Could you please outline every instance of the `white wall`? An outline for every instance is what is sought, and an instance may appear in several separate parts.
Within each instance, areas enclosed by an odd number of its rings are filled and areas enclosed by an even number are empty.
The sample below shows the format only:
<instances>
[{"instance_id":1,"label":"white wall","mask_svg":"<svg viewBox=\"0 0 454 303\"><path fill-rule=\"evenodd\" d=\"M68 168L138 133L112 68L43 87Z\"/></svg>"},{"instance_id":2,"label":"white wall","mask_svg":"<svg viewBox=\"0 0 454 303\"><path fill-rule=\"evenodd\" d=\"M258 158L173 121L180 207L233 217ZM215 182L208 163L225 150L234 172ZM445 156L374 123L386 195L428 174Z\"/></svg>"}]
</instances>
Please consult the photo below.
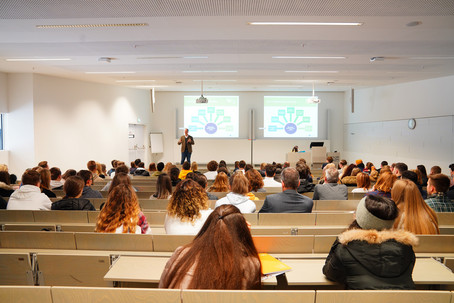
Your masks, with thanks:
<instances>
[{"instance_id":1,"label":"white wall","mask_svg":"<svg viewBox=\"0 0 454 303\"><path fill-rule=\"evenodd\" d=\"M150 117L151 109L149 91L72 80L41 75L36 75L34 89L35 142L36 160L48 160L51 166L57 166L64 170L69 168L81 169L86 167L86 162L92 159L98 162L105 163L109 168L111 159L119 159L127 162L129 158L128 149L128 133L129 123L144 124L148 130L151 123ZM143 145L149 146L148 139ZM142 159L148 162L150 159Z\"/></svg>"},{"instance_id":2,"label":"white wall","mask_svg":"<svg viewBox=\"0 0 454 303\"><path fill-rule=\"evenodd\" d=\"M8 101L7 95L8 91L7 86L7 74L3 73L0 73L0 113L6 113L8 110L8 104L7 99Z\"/></svg>"},{"instance_id":3,"label":"white wall","mask_svg":"<svg viewBox=\"0 0 454 303\"><path fill-rule=\"evenodd\" d=\"M249 127L249 113L251 109L255 112L255 122L256 139L254 143L254 163L269 162L285 162L285 154L290 151L294 145L299 145L300 149L309 147L309 143L314 140L263 139L263 131L258 129L263 126L263 110L264 96L269 95L310 95L310 93L280 92L232 92L206 92L205 95L238 95L240 102L240 122L239 139L196 139L192 160L203 163L213 159L219 160L223 159L231 164L236 160L243 159L249 162L251 158L251 143L248 139ZM156 98L155 111L152 115L152 130L156 132L162 132L164 139L164 154L153 154L153 161L174 162L180 162L181 154L177 141L184 131L177 128L183 128L183 97L188 94L197 97L199 93L189 92L156 92ZM342 126L343 122L343 108L344 92L326 92L317 94L322 101L319 106L319 141L328 139L326 144L329 150L341 151L343 146ZM330 120L327 124L327 113L328 109Z\"/></svg>"},{"instance_id":4,"label":"white wall","mask_svg":"<svg viewBox=\"0 0 454 303\"><path fill-rule=\"evenodd\" d=\"M34 130L33 99L33 74L8 74L7 78L8 104L8 112L5 123L5 149L9 151L9 160L8 164L10 173L15 173L19 178L26 168L36 165L35 161Z\"/></svg>"},{"instance_id":5,"label":"white wall","mask_svg":"<svg viewBox=\"0 0 454 303\"><path fill-rule=\"evenodd\" d=\"M360 158L364 161L370 161L378 166L382 160L386 160L390 163L395 162L406 162L412 170L419 164L424 164L428 170L432 165L438 165L442 167L444 174L449 172L448 165L454 162L454 76L394 85L364 89L359 89L355 91L354 113L351 113L351 102L350 95L346 94L344 110L344 157L350 162ZM414 117L417 123L416 128L411 131L407 126L407 120Z\"/></svg>"},{"instance_id":6,"label":"white wall","mask_svg":"<svg viewBox=\"0 0 454 303\"><path fill-rule=\"evenodd\" d=\"M150 94L148 90L142 90L99 84L41 75L25 74L0 74L0 88L7 87L7 112L5 146L8 151L0 154L0 162L8 164L11 172L16 173L19 177L26 168L35 166L40 160L48 160L51 166L57 166L64 170L69 168L80 169L86 168L87 161L92 159L105 164L109 167L112 158L128 161L128 123L144 124L148 134L151 124L151 115ZM144 136L144 144L147 148L145 162L150 161L149 144L148 136ZM0 103L4 102L2 97L4 93L0 93Z\"/></svg>"}]
</instances>

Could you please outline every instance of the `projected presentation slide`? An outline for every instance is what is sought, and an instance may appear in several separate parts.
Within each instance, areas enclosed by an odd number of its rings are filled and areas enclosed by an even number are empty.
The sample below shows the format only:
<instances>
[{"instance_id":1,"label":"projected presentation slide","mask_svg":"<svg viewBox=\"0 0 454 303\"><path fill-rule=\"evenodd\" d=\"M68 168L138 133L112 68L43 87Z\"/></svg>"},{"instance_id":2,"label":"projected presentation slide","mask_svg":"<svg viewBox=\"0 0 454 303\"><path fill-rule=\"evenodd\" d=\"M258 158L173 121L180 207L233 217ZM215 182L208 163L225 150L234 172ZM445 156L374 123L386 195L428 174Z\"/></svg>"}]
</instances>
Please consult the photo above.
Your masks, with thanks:
<instances>
[{"instance_id":1,"label":"projected presentation slide","mask_svg":"<svg viewBox=\"0 0 454 303\"><path fill-rule=\"evenodd\" d=\"M264 96L264 137L277 137L281 138L288 137L318 137L318 104L312 104L307 102L310 97L302 96Z\"/></svg>"},{"instance_id":2,"label":"projected presentation slide","mask_svg":"<svg viewBox=\"0 0 454 303\"><path fill-rule=\"evenodd\" d=\"M239 135L239 96L206 96L208 103L204 104L200 104L196 103L196 99L200 96L184 96L184 126L189 129L189 133L194 137L203 138L211 137L216 138L237 138Z\"/></svg>"}]
</instances>

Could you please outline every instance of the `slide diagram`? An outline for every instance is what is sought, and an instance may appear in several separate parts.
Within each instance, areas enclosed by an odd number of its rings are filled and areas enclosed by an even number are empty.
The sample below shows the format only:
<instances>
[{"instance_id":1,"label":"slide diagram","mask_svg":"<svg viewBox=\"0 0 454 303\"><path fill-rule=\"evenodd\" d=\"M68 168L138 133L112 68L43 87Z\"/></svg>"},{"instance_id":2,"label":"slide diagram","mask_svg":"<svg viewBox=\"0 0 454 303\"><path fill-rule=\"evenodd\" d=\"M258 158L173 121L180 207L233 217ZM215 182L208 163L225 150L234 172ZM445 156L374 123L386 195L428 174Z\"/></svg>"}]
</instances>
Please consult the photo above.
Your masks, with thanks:
<instances>
[{"instance_id":1,"label":"slide diagram","mask_svg":"<svg viewBox=\"0 0 454 303\"><path fill-rule=\"evenodd\" d=\"M238 103L238 96L229 97L219 96L207 96L209 102L206 104L198 104L194 102L197 97L191 96L185 96L184 103L184 120L185 128L186 126L193 137L238 137L239 120Z\"/></svg>"},{"instance_id":2,"label":"slide diagram","mask_svg":"<svg viewBox=\"0 0 454 303\"><path fill-rule=\"evenodd\" d=\"M281 97L273 96L271 97L265 97L264 108L264 137L317 137L318 115L318 104L311 104L307 102L308 97L294 96Z\"/></svg>"}]
</instances>

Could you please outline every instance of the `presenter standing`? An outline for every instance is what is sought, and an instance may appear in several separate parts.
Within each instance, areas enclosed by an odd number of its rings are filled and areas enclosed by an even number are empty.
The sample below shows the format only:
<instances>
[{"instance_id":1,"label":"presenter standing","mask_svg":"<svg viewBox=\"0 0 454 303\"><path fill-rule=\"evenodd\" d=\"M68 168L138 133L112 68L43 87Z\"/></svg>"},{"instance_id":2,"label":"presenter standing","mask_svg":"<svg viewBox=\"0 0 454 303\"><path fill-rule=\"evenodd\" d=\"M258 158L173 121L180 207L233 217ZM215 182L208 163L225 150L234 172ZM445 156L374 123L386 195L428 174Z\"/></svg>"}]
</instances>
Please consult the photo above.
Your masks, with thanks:
<instances>
[{"instance_id":1,"label":"presenter standing","mask_svg":"<svg viewBox=\"0 0 454 303\"><path fill-rule=\"evenodd\" d=\"M186 127L184 131L184 136L181 136L181 137L178 142L178 145L182 145L181 148L181 164L183 164L186 158L190 164L190 160L192 152L192 145L195 144L194 141L193 137L188 134L188 130Z\"/></svg>"}]
</instances>

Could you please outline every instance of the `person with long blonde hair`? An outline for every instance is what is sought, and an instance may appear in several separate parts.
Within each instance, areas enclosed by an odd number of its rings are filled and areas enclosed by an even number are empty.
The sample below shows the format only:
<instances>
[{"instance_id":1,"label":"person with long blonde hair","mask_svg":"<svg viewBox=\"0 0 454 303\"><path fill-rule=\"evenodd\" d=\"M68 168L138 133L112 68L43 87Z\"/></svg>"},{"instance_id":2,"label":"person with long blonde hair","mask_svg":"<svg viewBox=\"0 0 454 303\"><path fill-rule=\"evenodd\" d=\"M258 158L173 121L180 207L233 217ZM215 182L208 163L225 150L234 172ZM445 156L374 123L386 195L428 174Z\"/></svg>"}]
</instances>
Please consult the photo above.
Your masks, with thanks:
<instances>
[{"instance_id":1,"label":"person with long blonde hair","mask_svg":"<svg viewBox=\"0 0 454 303\"><path fill-rule=\"evenodd\" d=\"M150 229L142 212L141 212L137 196L133 188L126 184L118 184L112 188L108 196L107 201L101 210L98 217L95 232L111 233L150 233Z\"/></svg>"},{"instance_id":2,"label":"person with long blonde hair","mask_svg":"<svg viewBox=\"0 0 454 303\"><path fill-rule=\"evenodd\" d=\"M253 241L245 219L238 209L232 205L222 205L212 212L199 232L191 243L177 248L167 263L161 276L159 286L161 288L186 289L259 289L261 285L261 266L256 248Z\"/></svg>"},{"instance_id":3,"label":"person with long blonde hair","mask_svg":"<svg viewBox=\"0 0 454 303\"><path fill-rule=\"evenodd\" d=\"M426 203L423 199L420 192L415 183L407 179L403 179L395 182L391 192L391 197L396 204L399 210L399 215L395 221L394 228L407 230L415 234L439 234L438 221L436 214Z\"/></svg>"},{"instance_id":4,"label":"person with long blonde hair","mask_svg":"<svg viewBox=\"0 0 454 303\"><path fill-rule=\"evenodd\" d=\"M223 172L219 172L216 176L216 177L213 183L208 190L208 192L228 192L229 190L229 180L227 174Z\"/></svg>"},{"instance_id":5,"label":"person with long blonde hair","mask_svg":"<svg viewBox=\"0 0 454 303\"><path fill-rule=\"evenodd\" d=\"M208 206L208 198L205 191L198 183L193 180L188 178L178 183L170 199L167 209L167 214L165 220L164 227L167 234L183 234L196 235L212 211Z\"/></svg>"}]
</instances>

